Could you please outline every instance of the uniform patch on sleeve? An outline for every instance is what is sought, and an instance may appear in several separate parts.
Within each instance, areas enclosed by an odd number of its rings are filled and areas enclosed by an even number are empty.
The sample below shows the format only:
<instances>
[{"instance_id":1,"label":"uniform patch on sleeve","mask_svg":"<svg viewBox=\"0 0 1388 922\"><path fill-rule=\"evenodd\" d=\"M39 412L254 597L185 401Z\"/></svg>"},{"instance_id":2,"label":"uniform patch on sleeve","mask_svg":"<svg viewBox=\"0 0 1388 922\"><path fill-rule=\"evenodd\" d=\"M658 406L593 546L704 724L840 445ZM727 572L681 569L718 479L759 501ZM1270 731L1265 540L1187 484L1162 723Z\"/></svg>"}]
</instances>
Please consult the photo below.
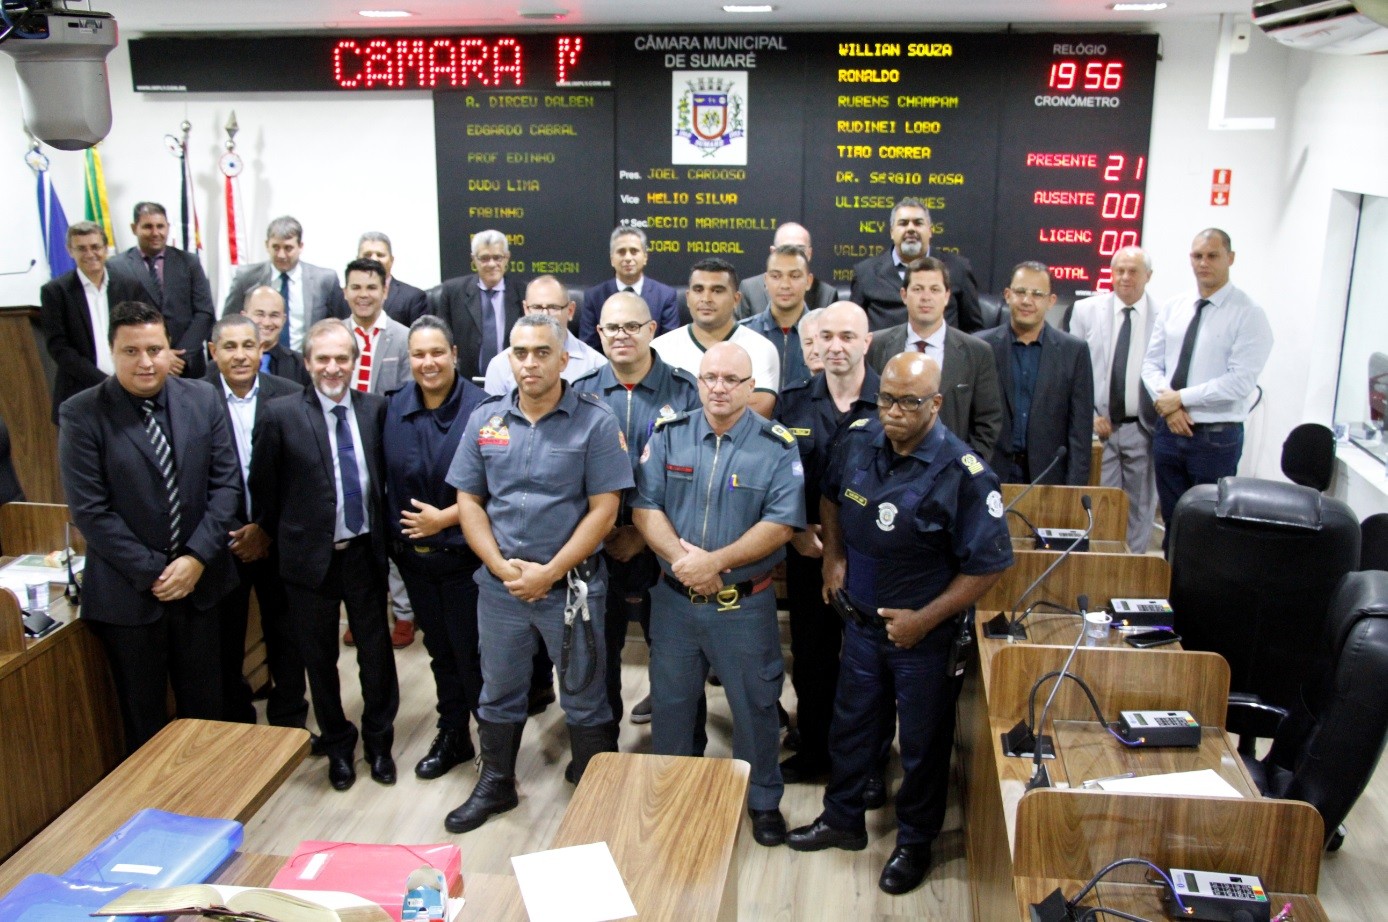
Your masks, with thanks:
<instances>
[{"instance_id":1,"label":"uniform patch on sleeve","mask_svg":"<svg viewBox=\"0 0 1388 922\"><path fill-rule=\"evenodd\" d=\"M790 427L789 431L798 438L806 438L812 436L812 428L802 428Z\"/></svg>"},{"instance_id":2,"label":"uniform patch on sleeve","mask_svg":"<svg viewBox=\"0 0 1388 922\"><path fill-rule=\"evenodd\" d=\"M1002 518L1005 512L1003 500L1000 492L995 490L989 493L986 500L988 510L991 515L996 518Z\"/></svg>"},{"instance_id":3,"label":"uniform patch on sleeve","mask_svg":"<svg viewBox=\"0 0 1388 922\"><path fill-rule=\"evenodd\" d=\"M867 501L865 497L858 493L850 489L844 490L844 497L864 507L867 505Z\"/></svg>"},{"instance_id":4,"label":"uniform patch on sleeve","mask_svg":"<svg viewBox=\"0 0 1388 922\"><path fill-rule=\"evenodd\" d=\"M619 442L621 449L625 454L628 450L628 444L624 434L621 430L618 430Z\"/></svg>"},{"instance_id":5,"label":"uniform patch on sleeve","mask_svg":"<svg viewBox=\"0 0 1388 922\"><path fill-rule=\"evenodd\" d=\"M643 449L642 453L639 459L639 463L643 464L646 463L650 456L651 450L650 442L647 442Z\"/></svg>"},{"instance_id":6,"label":"uniform patch on sleeve","mask_svg":"<svg viewBox=\"0 0 1388 922\"><path fill-rule=\"evenodd\" d=\"M971 475L976 476L984 472L985 467L981 461L973 453L967 453L960 457L959 461Z\"/></svg>"},{"instance_id":7,"label":"uniform patch on sleeve","mask_svg":"<svg viewBox=\"0 0 1388 922\"><path fill-rule=\"evenodd\" d=\"M804 476L804 468L802 462L798 461L794 461L792 464L792 472L794 476L801 478Z\"/></svg>"},{"instance_id":8,"label":"uniform patch on sleeve","mask_svg":"<svg viewBox=\"0 0 1388 922\"><path fill-rule=\"evenodd\" d=\"M856 420L849 425L848 429L856 429L864 427L868 424L869 420L868 416Z\"/></svg>"}]
</instances>

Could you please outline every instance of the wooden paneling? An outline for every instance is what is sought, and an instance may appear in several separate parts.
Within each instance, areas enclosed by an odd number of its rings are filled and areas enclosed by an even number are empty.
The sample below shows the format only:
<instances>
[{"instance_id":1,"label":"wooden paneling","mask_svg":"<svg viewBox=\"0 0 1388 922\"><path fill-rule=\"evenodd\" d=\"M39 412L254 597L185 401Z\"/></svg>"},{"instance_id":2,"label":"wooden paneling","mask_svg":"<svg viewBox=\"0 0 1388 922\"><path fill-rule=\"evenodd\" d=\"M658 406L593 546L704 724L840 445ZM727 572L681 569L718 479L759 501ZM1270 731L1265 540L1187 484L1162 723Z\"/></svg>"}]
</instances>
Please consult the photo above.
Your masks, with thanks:
<instances>
[{"instance_id":1,"label":"wooden paneling","mask_svg":"<svg viewBox=\"0 0 1388 922\"><path fill-rule=\"evenodd\" d=\"M1143 857L1161 867L1257 874L1267 889L1292 893L1316 893L1324 827L1316 809L1303 802L1247 798L1237 799L1133 795L1080 790L1043 789L1025 794L1017 810L1015 869L1018 877L1046 877L1085 880L1117 857Z\"/></svg>"},{"instance_id":2,"label":"wooden paneling","mask_svg":"<svg viewBox=\"0 0 1388 922\"><path fill-rule=\"evenodd\" d=\"M1106 604L1111 597L1167 597L1170 584L1170 567L1164 559L1150 555L1091 553L1073 553L1054 570L1031 596L1031 600L1050 599L1072 607L1080 593L1089 594L1091 606L1096 608ZM1024 590L1060 555L1057 551L1016 551L1014 563L977 603L979 611L1011 610Z\"/></svg>"},{"instance_id":3,"label":"wooden paneling","mask_svg":"<svg viewBox=\"0 0 1388 922\"><path fill-rule=\"evenodd\" d=\"M71 520L67 504L54 503L24 502L0 505L0 545L6 554L12 556L35 553L47 553L64 547L65 525ZM79 556L86 553L85 539L74 525L71 530L73 544Z\"/></svg>"},{"instance_id":4,"label":"wooden paneling","mask_svg":"<svg viewBox=\"0 0 1388 922\"><path fill-rule=\"evenodd\" d=\"M42 336L37 327L37 309L32 307L0 308L0 354L6 358L0 365L0 410L11 436L13 464L27 500L38 502L64 502L58 464L56 429L51 420L51 383L45 372L41 356ZM16 553L6 548L4 553Z\"/></svg>"},{"instance_id":5,"label":"wooden paneling","mask_svg":"<svg viewBox=\"0 0 1388 922\"><path fill-rule=\"evenodd\" d=\"M1088 521L1081 502L1082 495L1090 495L1095 524L1091 539L1103 541L1125 542L1129 507L1128 497L1122 489L1113 487L1038 485L1027 491L1027 484L1002 484L1002 493L1005 504L1010 504L1026 491L1011 509L1024 516L1037 528L1085 528ZM1008 516L1009 531L1015 537L1032 535L1024 521L1015 516Z\"/></svg>"},{"instance_id":6,"label":"wooden paneling","mask_svg":"<svg viewBox=\"0 0 1388 922\"><path fill-rule=\"evenodd\" d=\"M61 873L119 827L137 810L149 807L198 816L249 820L309 752L308 732L298 729L183 719L170 723L0 867L0 895L31 873ZM38 759L44 772L51 768L47 760Z\"/></svg>"}]
</instances>

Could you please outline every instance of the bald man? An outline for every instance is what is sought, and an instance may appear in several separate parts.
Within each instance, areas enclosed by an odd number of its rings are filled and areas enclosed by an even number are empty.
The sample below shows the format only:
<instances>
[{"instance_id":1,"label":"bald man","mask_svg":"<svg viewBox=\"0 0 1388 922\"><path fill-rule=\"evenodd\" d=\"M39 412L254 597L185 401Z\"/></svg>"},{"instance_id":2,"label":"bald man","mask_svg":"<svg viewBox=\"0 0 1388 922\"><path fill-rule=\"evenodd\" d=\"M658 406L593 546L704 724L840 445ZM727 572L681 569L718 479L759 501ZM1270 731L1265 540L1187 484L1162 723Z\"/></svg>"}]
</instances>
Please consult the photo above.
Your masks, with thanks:
<instances>
[{"instance_id":1,"label":"bald man","mask_svg":"<svg viewBox=\"0 0 1388 922\"><path fill-rule=\"evenodd\" d=\"M779 723L776 709L784 673L771 571L785 557L784 544L805 525L802 465L794 437L782 426L748 410L755 384L750 356L740 345L724 342L709 347L699 365L699 390L704 408L659 421L640 459L631 515L642 536L660 561L661 577L652 594L651 640L652 748L656 754L691 755L703 685L711 667L722 680L733 719L733 755L751 763L749 806L755 841L764 846L780 845L787 831L779 807L783 789L778 763Z\"/></svg>"},{"instance_id":2,"label":"bald man","mask_svg":"<svg viewBox=\"0 0 1388 922\"><path fill-rule=\"evenodd\" d=\"M261 285L248 292L244 300L242 312L254 322L258 330L262 351L260 359L260 372L291 380L303 387L312 383L302 354L281 343L281 332L287 320L284 298L271 287Z\"/></svg>"},{"instance_id":3,"label":"bald man","mask_svg":"<svg viewBox=\"0 0 1388 922\"><path fill-rule=\"evenodd\" d=\"M606 364L606 358L574 335L569 326L575 312L575 302L571 300L564 285L551 274L535 278L527 285L523 307L525 315L543 314L552 317L566 332L566 340L563 351L568 354L568 361L562 372L562 379L571 383L589 372ZM485 370L484 389L491 395L505 395L516 388L509 348L493 357Z\"/></svg>"}]
</instances>

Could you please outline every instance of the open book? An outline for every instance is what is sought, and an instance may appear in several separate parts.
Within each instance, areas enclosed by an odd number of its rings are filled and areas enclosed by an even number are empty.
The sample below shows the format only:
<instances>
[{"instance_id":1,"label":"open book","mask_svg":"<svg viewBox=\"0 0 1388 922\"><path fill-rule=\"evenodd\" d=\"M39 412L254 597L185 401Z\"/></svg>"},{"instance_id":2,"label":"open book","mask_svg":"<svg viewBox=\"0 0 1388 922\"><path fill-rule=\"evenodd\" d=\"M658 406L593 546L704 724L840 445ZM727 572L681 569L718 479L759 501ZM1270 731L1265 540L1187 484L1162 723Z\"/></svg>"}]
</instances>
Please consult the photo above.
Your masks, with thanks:
<instances>
[{"instance_id":1,"label":"open book","mask_svg":"<svg viewBox=\"0 0 1388 922\"><path fill-rule=\"evenodd\" d=\"M136 916L169 914L213 916L234 916L267 922L392 922L391 917L381 906L351 894L331 891L290 891L203 884L151 890L132 890L106 904L94 916Z\"/></svg>"}]
</instances>

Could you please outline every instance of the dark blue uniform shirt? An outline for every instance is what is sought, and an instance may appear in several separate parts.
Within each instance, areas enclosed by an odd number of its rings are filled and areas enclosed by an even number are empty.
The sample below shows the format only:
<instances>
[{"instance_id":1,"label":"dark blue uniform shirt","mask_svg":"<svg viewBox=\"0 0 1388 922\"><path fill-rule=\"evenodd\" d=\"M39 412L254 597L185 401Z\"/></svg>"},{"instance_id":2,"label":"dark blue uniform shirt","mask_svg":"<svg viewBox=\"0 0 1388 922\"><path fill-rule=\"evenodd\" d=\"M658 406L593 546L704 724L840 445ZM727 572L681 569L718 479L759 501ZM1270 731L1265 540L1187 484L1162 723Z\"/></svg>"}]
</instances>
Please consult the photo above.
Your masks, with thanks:
<instances>
[{"instance_id":1,"label":"dark blue uniform shirt","mask_svg":"<svg viewBox=\"0 0 1388 922\"><path fill-rule=\"evenodd\" d=\"M569 539L589 509L589 497L632 487L633 478L620 428L611 410L596 396L576 393L566 382L557 406L533 425L518 408L519 390L492 397L478 405L469 418L446 481L460 491L482 498L502 557L548 563Z\"/></svg>"},{"instance_id":2,"label":"dark blue uniform shirt","mask_svg":"<svg viewBox=\"0 0 1388 922\"><path fill-rule=\"evenodd\" d=\"M735 542L754 525L763 521L787 525L798 530L804 528L803 466L793 438L785 428L747 409L727 433L720 437L712 431L702 411L692 411L658 425L638 464L638 489L632 500L633 508L658 509L664 513L681 539L705 550L716 550ZM735 569L723 576L724 584L732 584L763 575L786 556L783 545L766 557ZM669 561L660 560L662 569L672 576Z\"/></svg>"},{"instance_id":3,"label":"dark blue uniform shirt","mask_svg":"<svg viewBox=\"0 0 1388 922\"><path fill-rule=\"evenodd\" d=\"M877 414L876 400L880 379L876 371L865 365L865 375L860 395L847 412L840 414L828 389L825 373L819 373L809 380L783 389L776 410L777 417L796 438L805 471L806 518L809 523L819 523L820 485L828 460L850 424L861 418L875 418Z\"/></svg>"},{"instance_id":4,"label":"dark blue uniform shirt","mask_svg":"<svg viewBox=\"0 0 1388 922\"><path fill-rule=\"evenodd\" d=\"M897 456L876 419L853 424L825 475L822 492L839 506L839 521L847 558L846 592L856 607L869 612L881 607L915 609L923 607L942 593L956 574L983 575L1004 570L1014 562L999 484L992 470L943 425L936 423L910 456Z\"/></svg>"},{"instance_id":5,"label":"dark blue uniform shirt","mask_svg":"<svg viewBox=\"0 0 1388 922\"><path fill-rule=\"evenodd\" d=\"M472 412L489 395L460 375L446 400L434 411L425 407L418 383L411 382L393 393L389 399L383 433L386 468L387 515L391 534L397 540L411 545L465 549L467 545L459 526L455 524L430 537L415 539L405 537L400 526L400 511L415 511L410 502L412 498L444 510L457 502L456 490L449 486L446 479L468 418Z\"/></svg>"},{"instance_id":6,"label":"dark blue uniform shirt","mask_svg":"<svg viewBox=\"0 0 1388 922\"><path fill-rule=\"evenodd\" d=\"M798 329L798 322L787 330L781 328L768 309L742 320L741 323L768 339L776 348L780 358L782 392L787 385L796 384L806 381L811 377L803 352L803 346Z\"/></svg>"}]
</instances>

